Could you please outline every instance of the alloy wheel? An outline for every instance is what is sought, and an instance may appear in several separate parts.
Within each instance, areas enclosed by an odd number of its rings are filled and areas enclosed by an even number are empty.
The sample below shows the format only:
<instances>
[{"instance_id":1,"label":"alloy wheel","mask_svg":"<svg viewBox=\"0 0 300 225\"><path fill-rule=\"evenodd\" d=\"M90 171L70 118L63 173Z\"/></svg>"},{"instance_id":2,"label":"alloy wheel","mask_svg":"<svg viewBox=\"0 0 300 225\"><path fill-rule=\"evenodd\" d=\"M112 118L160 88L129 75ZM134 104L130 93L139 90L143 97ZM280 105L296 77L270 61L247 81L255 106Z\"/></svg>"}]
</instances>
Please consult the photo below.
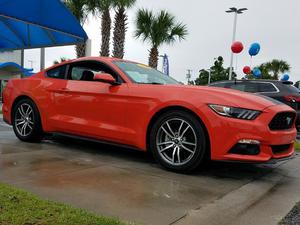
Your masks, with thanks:
<instances>
[{"instance_id":1,"label":"alloy wheel","mask_svg":"<svg viewBox=\"0 0 300 225\"><path fill-rule=\"evenodd\" d=\"M33 130L34 124L34 120L33 109L29 104L25 103L19 105L16 111L14 121L15 127L18 134L24 137L30 135Z\"/></svg>"},{"instance_id":2,"label":"alloy wheel","mask_svg":"<svg viewBox=\"0 0 300 225\"><path fill-rule=\"evenodd\" d=\"M170 164L174 166L178 166L183 165L187 163L191 160L195 153L197 148L197 137L195 132L191 124L183 119L177 118L173 118L166 121L159 127L158 132L156 138L156 144L159 154L163 160Z\"/></svg>"}]
</instances>

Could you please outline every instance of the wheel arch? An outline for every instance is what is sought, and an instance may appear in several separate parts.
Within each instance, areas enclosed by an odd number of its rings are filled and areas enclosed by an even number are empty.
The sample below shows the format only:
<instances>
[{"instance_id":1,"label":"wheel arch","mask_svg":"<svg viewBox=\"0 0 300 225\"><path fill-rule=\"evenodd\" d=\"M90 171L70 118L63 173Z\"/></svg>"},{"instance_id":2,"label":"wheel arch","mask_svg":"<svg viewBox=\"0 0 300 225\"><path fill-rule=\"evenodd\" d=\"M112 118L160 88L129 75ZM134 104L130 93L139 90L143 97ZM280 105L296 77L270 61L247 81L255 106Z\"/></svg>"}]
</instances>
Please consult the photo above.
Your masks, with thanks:
<instances>
[{"instance_id":1,"label":"wheel arch","mask_svg":"<svg viewBox=\"0 0 300 225\"><path fill-rule=\"evenodd\" d=\"M41 113L41 111L35 101L30 96L22 94L22 95L19 96L15 98L12 104L10 114L11 120L11 124L13 124L13 115L14 109L18 102L22 101L20 100L28 99L32 101L35 105L39 113L42 129L43 127L43 121Z\"/></svg>"},{"instance_id":2,"label":"wheel arch","mask_svg":"<svg viewBox=\"0 0 300 225\"><path fill-rule=\"evenodd\" d=\"M146 138L146 146L148 151L150 149L149 146L150 133L153 126L159 117L165 113L177 110L186 112L194 116L198 121L201 125L204 131L207 145L206 148L206 157L210 158L210 138L208 130L200 116L198 115L193 111L192 110L185 107L183 106L176 105L172 106L169 106L161 109L154 114L150 120L150 121L147 127Z\"/></svg>"}]
</instances>

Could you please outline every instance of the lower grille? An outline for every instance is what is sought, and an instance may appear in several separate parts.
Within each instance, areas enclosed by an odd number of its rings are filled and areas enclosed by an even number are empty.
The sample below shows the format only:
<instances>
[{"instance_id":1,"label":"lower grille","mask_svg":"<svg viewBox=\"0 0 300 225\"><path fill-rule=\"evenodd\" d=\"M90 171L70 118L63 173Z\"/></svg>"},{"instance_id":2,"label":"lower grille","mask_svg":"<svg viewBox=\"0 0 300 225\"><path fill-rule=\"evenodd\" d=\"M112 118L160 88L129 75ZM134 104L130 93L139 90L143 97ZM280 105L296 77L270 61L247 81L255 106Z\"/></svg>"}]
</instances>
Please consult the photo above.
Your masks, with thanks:
<instances>
[{"instance_id":1,"label":"lower grille","mask_svg":"<svg viewBox=\"0 0 300 225\"><path fill-rule=\"evenodd\" d=\"M282 112L275 115L275 116L272 120L269 125L269 128L272 130L284 130L292 128L295 122L295 117L296 117L295 113L291 112Z\"/></svg>"},{"instance_id":2,"label":"lower grille","mask_svg":"<svg viewBox=\"0 0 300 225\"><path fill-rule=\"evenodd\" d=\"M273 154L279 154L289 150L289 149L291 145L292 144L286 144L284 145L273 145L271 146Z\"/></svg>"}]
</instances>

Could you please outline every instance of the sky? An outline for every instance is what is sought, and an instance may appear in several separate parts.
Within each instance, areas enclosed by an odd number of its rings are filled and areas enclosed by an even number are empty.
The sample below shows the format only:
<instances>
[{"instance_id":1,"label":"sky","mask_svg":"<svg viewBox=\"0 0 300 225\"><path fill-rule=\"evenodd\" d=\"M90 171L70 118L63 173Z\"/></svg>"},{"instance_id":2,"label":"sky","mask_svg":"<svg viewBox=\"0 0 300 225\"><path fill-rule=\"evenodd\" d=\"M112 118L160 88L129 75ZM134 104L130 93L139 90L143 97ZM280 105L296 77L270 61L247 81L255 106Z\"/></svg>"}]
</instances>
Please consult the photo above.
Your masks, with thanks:
<instances>
[{"instance_id":1,"label":"sky","mask_svg":"<svg viewBox=\"0 0 300 225\"><path fill-rule=\"evenodd\" d=\"M254 66L273 59L281 59L286 61L290 64L292 68L289 74L292 81L300 80L300 33L299 29L300 15L299 11L300 5L300 0L187 0L137 0L136 5L128 11L129 20L125 46L125 59L136 61L147 64L148 62L148 52L150 45L134 38L136 11L141 8L151 9L155 12L162 10L166 10L175 16L178 22L181 22L187 25L188 33L186 40L170 45L162 45L159 50L160 54L168 54L170 62L170 72L173 77L182 82L186 82L186 76L188 68L192 70L192 80L197 77L200 69L208 69L213 63L215 58L219 56L224 57L226 67L230 65L230 56L231 52L230 48L232 39L234 14L224 13L229 7L248 8L248 11L238 16L237 32L236 40L241 41L245 47L244 51L235 57L234 64L239 78L243 77L242 68L247 65ZM84 27L89 37L92 41L92 56L98 56L101 42L100 24L100 19L90 16ZM74 46L62 47L46 48L46 66L51 66L54 60L61 58L59 57L75 58L75 53ZM28 60L33 60L33 66L37 72L39 69L39 50L25 50L25 66L30 67L32 63ZM261 52L251 60L248 54L248 49L252 42L258 42L261 46ZM162 68L160 60L158 69Z\"/></svg>"}]
</instances>

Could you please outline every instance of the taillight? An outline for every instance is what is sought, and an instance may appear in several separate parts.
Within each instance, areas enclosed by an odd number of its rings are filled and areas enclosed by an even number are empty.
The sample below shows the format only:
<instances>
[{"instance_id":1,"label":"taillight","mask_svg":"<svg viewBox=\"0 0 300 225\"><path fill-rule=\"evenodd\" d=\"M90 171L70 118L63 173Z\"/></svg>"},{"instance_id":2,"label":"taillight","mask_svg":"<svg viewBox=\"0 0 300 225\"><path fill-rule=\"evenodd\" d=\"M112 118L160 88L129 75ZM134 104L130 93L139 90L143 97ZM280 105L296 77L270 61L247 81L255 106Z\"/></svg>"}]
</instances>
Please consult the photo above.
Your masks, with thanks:
<instances>
[{"instance_id":1,"label":"taillight","mask_svg":"<svg viewBox=\"0 0 300 225\"><path fill-rule=\"evenodd\" d=\"M300 97L298 96L284 96L284 99L289 102L293 103L300 102Z\"/></svg>"}]
</instances>

